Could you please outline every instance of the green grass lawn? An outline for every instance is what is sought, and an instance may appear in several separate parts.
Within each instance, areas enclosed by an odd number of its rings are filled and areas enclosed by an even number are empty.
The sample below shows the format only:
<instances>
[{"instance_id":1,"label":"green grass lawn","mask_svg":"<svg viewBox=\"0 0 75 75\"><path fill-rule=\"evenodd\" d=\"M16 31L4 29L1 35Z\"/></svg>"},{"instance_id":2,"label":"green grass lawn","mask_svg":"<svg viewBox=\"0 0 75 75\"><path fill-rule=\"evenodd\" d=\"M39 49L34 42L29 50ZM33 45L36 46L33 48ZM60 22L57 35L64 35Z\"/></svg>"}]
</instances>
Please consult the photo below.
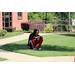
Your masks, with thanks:
<instances>
[{"instance_id":1,"label":"green grass lawn","mask_svg":"<svg viewBox=\"0 0 75 75\"><path fill-rule=\"evenodd\" d=\"M4 35L6 36L0 36L0 40L1 39L13 36L20 35L24 33L22 32L8 32Z\"/></svg>"},{"instance_id":2,"label":"green grass lawn","mask_svg":"<svg viewBox=\"0 0 75 75\"><path fill-rule=\"evenodd\" d=\"M43 49L41 51L37 50L33 50L29 49L28 45L27 47L28 40L27 39L25 40L20 41L12 43L7 44L1 47L2 49L10 51L19 53L26 54L34 56L42 57L57 56L74 56L75 54L75 33L64 34L60 34L54 33L56 34L43 35L43 38L44 40L41 47Z\"/></svg>"},{"instance_id":3,"label":"green grass lawn","mask_svg":"<svg viewBox=\"0 0 75 75\"><path fill-rule=\"evenodd\" d=\"M8 59L2 58L0 56L0 61L3 61Z\"/></svg>"}]
</instances>

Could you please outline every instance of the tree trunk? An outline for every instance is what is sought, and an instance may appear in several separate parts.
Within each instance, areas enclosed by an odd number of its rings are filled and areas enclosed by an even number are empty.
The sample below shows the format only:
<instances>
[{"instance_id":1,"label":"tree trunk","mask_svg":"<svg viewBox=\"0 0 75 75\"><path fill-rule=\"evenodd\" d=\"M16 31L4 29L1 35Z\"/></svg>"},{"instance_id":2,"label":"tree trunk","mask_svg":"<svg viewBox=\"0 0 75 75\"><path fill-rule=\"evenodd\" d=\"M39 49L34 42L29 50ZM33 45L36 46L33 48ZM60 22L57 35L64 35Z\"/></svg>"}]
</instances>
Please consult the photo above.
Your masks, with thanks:
<instances>
[{"instance_id":1,"label":"tree trunk","mask_svg":"<svg viewBox=\"0 0 75 75\"><path fill-rule=\"evenodd\" d=\"M68 12L68 31L70 31L70 12Z\"/></svg>"}]
</instances>

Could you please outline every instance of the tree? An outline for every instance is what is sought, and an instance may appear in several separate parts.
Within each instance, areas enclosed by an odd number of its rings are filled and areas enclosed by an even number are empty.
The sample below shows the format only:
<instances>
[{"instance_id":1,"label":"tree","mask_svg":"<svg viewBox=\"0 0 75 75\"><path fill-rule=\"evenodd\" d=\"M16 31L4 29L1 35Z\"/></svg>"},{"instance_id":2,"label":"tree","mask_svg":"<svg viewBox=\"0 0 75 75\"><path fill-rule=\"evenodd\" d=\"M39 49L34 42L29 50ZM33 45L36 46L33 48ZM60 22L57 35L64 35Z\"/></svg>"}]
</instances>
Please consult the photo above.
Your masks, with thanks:
<instances>
[{"instance_id":1,"label":"tree","mask_svg":"<svg viewBox=\"0 0 75 75\"><path fill-rule=\"evenodd\" d=\"M55 12L56 16L62 20L62 19L67 20L68 18L68 12Z\"/></svg>"},{"instance_id":2,"label":"tree","mask_svg":"<svg viewBox=\"0 0 75 75\"><path fill-rule=\"evenodd\" d=\"M68 12L55 12L56 16L59 17L65 18L65 20L68 20ZM70 21L73 19L75 19L75 12L70 12Z\"/></svg>"},{"instance_id":3,"label":"tree","mask_svg":"<svg viewBox=\"0 0 75 75\"><path fill-rule=\"evenodd\" d=\"M60 18L62 21L62 19L67 20L68 20L68 12L47 12L47 20L50 20L48 21L53 20L55 20L50 18L57 18L55 19ZM30 19L27 19L32 21L35 20L45 20L46 16L46 12L28 12L28 18ZM75 12L70 12L70 19L71 21L73 17L74 20L75 16Z\"/></svg>"},{"instance_id":4,"label":"tree","mask_svg":"<svg viewBox=\"0 0 75 75\"><path fill-rule=\"evenodd\" d=\"M46 16L46 12L28 12L28 16L29 20L37 20L35 19L40 20L45 20ZM47 18L54 18L55 17L55 13L53 12L54 13L50 12L47 12ZM49 19L47 20L52 20L50 19Z\"/></svg>"}]
</instances>

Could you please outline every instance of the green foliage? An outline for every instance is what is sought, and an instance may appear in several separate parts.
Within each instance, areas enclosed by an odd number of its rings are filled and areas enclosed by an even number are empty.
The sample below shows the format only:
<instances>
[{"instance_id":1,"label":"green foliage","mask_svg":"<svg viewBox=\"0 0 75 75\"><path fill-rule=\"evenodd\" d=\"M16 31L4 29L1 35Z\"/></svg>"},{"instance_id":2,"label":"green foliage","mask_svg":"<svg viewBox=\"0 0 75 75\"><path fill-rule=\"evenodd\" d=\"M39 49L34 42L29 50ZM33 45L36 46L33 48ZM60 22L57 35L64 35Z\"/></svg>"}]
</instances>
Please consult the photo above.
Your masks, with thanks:
<instances>
[{"instance_id":1,"label":"green foliage","mask_svg":"<svg viewBox=\"0 0 75 75\"><path fill-rule=\"evenodd\" d=\"M64 20L68 20L68 12L47 12L47 15L48 21L51 21L55 19L50 19L48 18L53 18L57 19L58 18L64 18ZM46 16L46 12L28 12L28 16L29 20L28 18L29 21L41 20L45 20ZM70 12L70 20L73 21L71 20L75 18L75 12ZM63 19L61 19L61 20L62 20Z\"/></svg>"},{"instance_id":2,"label":"green foliage","mask_svg":"<svg viewBox=\"0 0 75 75\"><path fill-rule=\"evenodd\" d=\"M55 13L58 18L65 18L65 20L68 19L68 12L55 12Z\"/></svg>"},{"instance_id":3,"label":"green foliage","mask_svg":"<svg viewBox=\"0 0 75 75\"><path fill-rule=\"evenodd\" d=\"M47 27L45 27L44 31L48 32L52 32L53 31L53 27L49 26Z\"/></svg>"},{"instance_id":4,"label":"green foliage","mask_svg":"<svg viewBox=\"0 0 75 75\"><path fill-rule=\"evenodd\" d=\"M73 30L75 30L75 26L73 26Z\"/></svg>"},{"instance_id":5,"label":"green foliage","mask_svg":"<svg viewBox=\"0 0 75 75\"><path fill-rule=\"evenodd\" d=\"M64 20L68 20L68 12L55 12L55 13L58 18L61 17L66 19ZM72 19L75 19L75 12L70 12L70 19L72 22Z\"/></svg>"},{"instance_id":6,"label":"green foliage","mask_svg":"<svg viewBox=\"0 0 75 75\"><path fill-rule=\"evenodd\" d=\"M58 31L61 31L61 26L58 26Z\"/></svg>"},{"instance_id":7,"label":"green foliage","mask_svg":"<svg viewBox=\"0 0 75 75\"><path fill-rule=\"evenodd\" d=\"M75 30L75 26L71 25L70 26L70 30ZM65 26L67 30L68 30L68 26Z\"/></svg>"},{"instance_id":8,"label":"green foliage","mask_svg":"<svg viewBox=\"0 0 75 75\"><path fill-rule=\"evenodd\" d=\"M4 36L7 32L6 30L0 30L0 36Z\"/></svg>"},{"instance_id":9,"label":"green foliage","mask_svg":"<svg viewBox=\"0 0 75 75\"><path fill-rule=\"evenodd\" d=\"M5 30L0 30L1 31L5 33L6 35L7 31Z\"/></svg>"},{"instance_id":10,"label":"green foliage","mask_svg":"<svg viewBox=\"0 0 75 75\"><path fill-rule=\"evenodd\" d=\"M0 57L0 61L4 61L9 59L3 58Z\"/></svg>"},{"instance_id":11,"label":"green foliage","mask_svg":"<svg viewBox=\"0 0 75 75\"><path fill-rule=\"evenodd\" d=\"M20 32L31 33L34 31L32 30L26 30L28 31L24 30L16 30L13 32Z\"/></svg>"},{"instance_id":12,"label":"green foliage","mask_svg":"<svg viewBox=\"0 0 75 75\"><path fill-rule=\"evenodd\" d=\"M73 30L75 30L75 26L71 25L70 24L70 29Z\"/></svg>"},{"instance_id":13,"label":"green foliage","mask_svg":"<svg viewBox=\"0 0 75 75\"><path fill-rule=\"evenodd\" d=\"M14 32L25 32L22 30L14 30Z\"/></svg>"},{"instance_id":14,"label":"green foliage","mask_svg":"<svg viewBox=\"0 0 75 75\"><path fill-rule=\"evenodd\" d=\"M27 20L32 21L38 20L39 21L45 20L46 16L46 12L28 12L28 17L29 19ZM48 20L54 20L52 19L48 19L50 18L54 18L55 17L55 13L53 12L54 13L50 12L47 12L47 16Z\"/></svg>"}]
</instances>

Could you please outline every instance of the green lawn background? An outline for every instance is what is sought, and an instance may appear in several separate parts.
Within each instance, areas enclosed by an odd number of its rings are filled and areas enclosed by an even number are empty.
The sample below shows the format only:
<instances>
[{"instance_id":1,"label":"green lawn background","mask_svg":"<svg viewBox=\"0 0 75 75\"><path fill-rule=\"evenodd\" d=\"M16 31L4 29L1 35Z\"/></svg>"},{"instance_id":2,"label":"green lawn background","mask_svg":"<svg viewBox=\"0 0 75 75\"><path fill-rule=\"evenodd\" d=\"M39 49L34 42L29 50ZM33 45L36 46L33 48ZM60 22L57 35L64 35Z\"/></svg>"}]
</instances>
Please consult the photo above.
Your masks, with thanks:
<instances>
[{"instance_id":1,"label":"green lawn background","mask_svg":"<svg viewBox=\"0 0 75 75\"><path fill-rule=\"evenodd\" d=\"M2 49L15 52L19 53L26 54L39 57L43 57L56 56L74 56L75 54L75 33L64 34L60 34L54 33L53 34L45 35L43 35L43 38L44 40L41 47L43 49L41 51L37 50L33 50L29 49L28 45L27 47L28 39L16 42L7 44L1 47Z\"/></svg>"}]
</instances>

